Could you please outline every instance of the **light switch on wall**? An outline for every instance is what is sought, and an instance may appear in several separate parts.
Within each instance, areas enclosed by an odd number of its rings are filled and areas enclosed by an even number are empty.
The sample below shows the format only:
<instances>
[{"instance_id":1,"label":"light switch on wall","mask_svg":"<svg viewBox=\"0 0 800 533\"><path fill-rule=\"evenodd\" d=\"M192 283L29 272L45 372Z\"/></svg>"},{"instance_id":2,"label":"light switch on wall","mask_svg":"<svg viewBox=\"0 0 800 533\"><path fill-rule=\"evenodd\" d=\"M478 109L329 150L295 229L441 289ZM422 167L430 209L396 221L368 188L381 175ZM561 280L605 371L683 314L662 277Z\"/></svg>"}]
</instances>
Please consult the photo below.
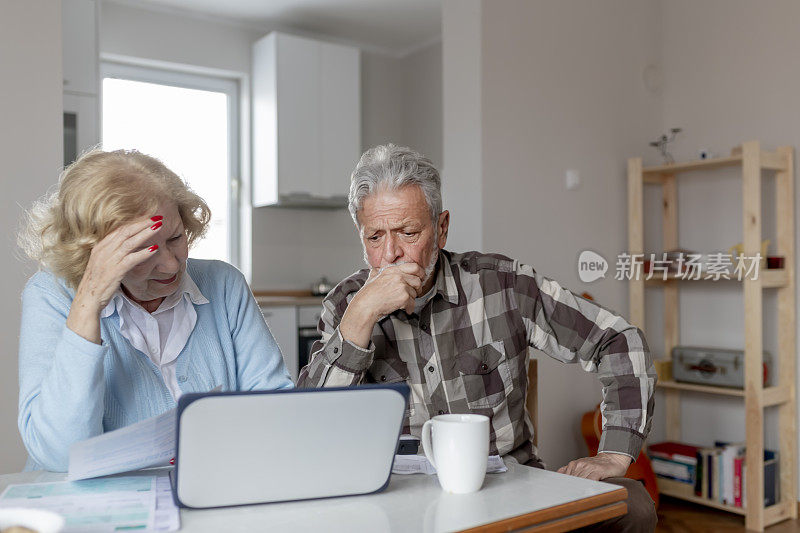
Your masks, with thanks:
<instances>
[{"instance_id":1,"label":"light switch on wall","mask_svg":"<svg viewBox=\"0 0 800 533\"><path fill-rule=\"evenodd\" d=\"M565 184L567 190L574 190L578 188L581 184L581 180L580 175L578 171L573 169L568 169L566 172Z\"/></svg>"}]
</instances>

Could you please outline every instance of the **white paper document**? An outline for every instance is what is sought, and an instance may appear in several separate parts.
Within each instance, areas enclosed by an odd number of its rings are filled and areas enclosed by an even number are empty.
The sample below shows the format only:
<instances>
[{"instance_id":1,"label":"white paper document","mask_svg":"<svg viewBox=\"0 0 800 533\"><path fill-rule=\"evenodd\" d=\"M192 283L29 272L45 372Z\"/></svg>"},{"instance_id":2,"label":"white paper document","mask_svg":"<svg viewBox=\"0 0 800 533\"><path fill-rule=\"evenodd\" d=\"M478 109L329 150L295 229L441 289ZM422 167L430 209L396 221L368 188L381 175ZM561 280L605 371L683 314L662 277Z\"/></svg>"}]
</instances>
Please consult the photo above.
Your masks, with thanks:
<instances>
[{"instance_id":1,"label":"white paper document","mask_svg":"<svg viewBox=\"0 0 800 533\"><path fill-rule=\"evenodd\" d=\"M174 504L174 500L172 494L170 477L167 475L162 475L157 478L156 483L156 509L154 523L154 531L169 532L180 530L180 515L178 507Z\"/></svg>"},{"instance_id":2,"label":"white paper document","mask_svg":"<svg viewBox=\"0 0 800 533\"><path fill-rule=\"evenodd\" d=\"M171 409L161 415L73 444L69 452L68 480L73 481L132 471L147 468L169 466L176 454L176 434L177 416L176 409ZM219 392L223 386L218 386L208 392Z\"/></svg>"},{"instance_id":3,"label":"white paper document","mask_svg":"<svg viewBox=\"0 0 800 533\"><path fill-rule=\"evenodd\" d=\"M22 507L44 509L57 513L65 519L64 533L98 533L130 530L171 532L180 529L179 511L172 501L169 476L146 476L138 475L71 482L67 481L10 485L0 495L0 507Z\"/></svg>"},{"instance_id":4,"label":"white paper document","mask_svg":"<svg viewBox=\"0 0 800 533\"><path fill-rule=\"evenodd\" d=\"M69 460L68 480L73 481L158 466L168 466L175 455L176 443L176 410L172 409L158 416L74 444L70 447Z\"/></svg>"},{"instance_id":5,"label":"white paper document","mask_svg":"<svg viewBox=\"0 0 800 533\"><path fill-rule=\"evenodd\" d=\"M76 532L107 532L125 530L153 530L155 523L156 495L154 476L134 476L129 477L71 482L63 482L11 485L0 495L0 507L23 507L45 509L61 515L65 520L65 533Z\"/></svg>"},{"instance_id":6,"label":"white paper document","mask_svg":"<svg viewBox=\"0 0 800 533\"><path fill-rule=\"evenodd\" d=\"M395 458L392 469L392 473L401 475L422 473L431 475L436 473L436 469L428 460L424 455L395 455ZM502 473L508 471L502 458L498 455L493 455L488 457L487 468L487 473Z\"/></svg>"}]
</instances>

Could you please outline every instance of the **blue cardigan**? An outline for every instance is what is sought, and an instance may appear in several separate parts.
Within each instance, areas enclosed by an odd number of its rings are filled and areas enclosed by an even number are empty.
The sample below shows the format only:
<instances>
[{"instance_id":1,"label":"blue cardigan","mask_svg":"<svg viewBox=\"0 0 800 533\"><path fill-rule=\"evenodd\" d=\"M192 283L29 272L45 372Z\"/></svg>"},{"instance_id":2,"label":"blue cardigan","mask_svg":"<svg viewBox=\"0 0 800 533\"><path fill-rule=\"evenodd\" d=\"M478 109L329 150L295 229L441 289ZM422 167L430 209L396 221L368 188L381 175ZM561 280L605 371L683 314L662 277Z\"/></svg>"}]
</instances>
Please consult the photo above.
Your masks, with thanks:
<instances>
[{"instance_id":1,"label":"blue cardigan","mask_svg":"<svg viewBox=\"0 0 800 533\"><path fill-rule=\"evenodd\" d=\"M31 277L23 291L19 360L19 378L20 386L18 427L29 455L25 470L43 469L62 472L67 469L70 444L161 414L176 406L157 366L143 353L135 349L120 333L117 312L101 320L102 345L93 344L65 327L74 292L50 273L42 271ZM196 305L197 323L176 363L176 376L182 392L206 392L221 385L223 391L281 389L293 386L277 345L270 332L243 276L238 270L224 262L190 259L186 270L210 304Z\"/></svg>"}]
</instances>

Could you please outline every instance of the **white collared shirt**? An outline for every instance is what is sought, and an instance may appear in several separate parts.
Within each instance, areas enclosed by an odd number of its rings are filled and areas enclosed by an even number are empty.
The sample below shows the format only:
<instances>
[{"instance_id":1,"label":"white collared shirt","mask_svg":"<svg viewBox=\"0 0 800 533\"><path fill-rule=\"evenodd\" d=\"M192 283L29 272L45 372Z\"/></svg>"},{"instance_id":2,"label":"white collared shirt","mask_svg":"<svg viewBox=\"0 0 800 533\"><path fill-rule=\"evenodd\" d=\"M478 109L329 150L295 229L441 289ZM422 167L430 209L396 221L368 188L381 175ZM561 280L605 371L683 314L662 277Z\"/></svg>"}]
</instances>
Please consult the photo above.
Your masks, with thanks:
<instances>
[{"instance_id":1,"label":"white collared shirt","mask_svg":"<svg viewBox=\"0 0 800 533\"><path fill-rule=\"evenodd\" d=\"M133 347L146 354L160 370L163 380L176 402L182 393L178 385L175 369L177 358L185 346L196 324L197 314L193 304L206 304L210 301L205 298L186 270L183 271L177 291L166 297L154 312L150 313L126 296L121 289L116 292L101 314L101 319L110 316L116 310L119 316L120 330L121 335L130 342Z\"/></svg>"}]
</instances>

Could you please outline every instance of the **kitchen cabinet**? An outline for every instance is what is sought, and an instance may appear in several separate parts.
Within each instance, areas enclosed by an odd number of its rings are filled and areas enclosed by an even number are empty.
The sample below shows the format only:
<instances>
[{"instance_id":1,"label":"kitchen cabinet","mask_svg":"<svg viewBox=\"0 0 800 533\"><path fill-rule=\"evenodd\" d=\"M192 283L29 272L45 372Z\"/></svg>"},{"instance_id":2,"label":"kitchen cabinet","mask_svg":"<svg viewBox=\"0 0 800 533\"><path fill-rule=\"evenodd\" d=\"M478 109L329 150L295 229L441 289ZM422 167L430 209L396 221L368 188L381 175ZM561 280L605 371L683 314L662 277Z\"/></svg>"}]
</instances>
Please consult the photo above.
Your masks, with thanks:
<instances>
[{"instance_id":1,"label":"kitchen cabinet","mask_svg":"<svg viewBox=\"0 0 800 533\"><path fill-rule=\"evenodd\" d=\"M313 306L298 306L298 328L317 328L320 318L322 310L322 305L317 305Z\"/></svg>"},{"instance_id":2,"label":"kitchen cabinet","mask_svg":"<svg viewBox=\"0 0 800 533\"><path fill-rule=\"evenodd\" d=\"M253 206L280 205L345 207L349 177L361 153L360 80L359 50L354 47L328 43L273 31L253 45Z\"/></svg>"},{"instance_id":3,"label":"kitchen cabinet","mask_svg":"<svg viewBox=\"0 0 800 533\"><path fill-rule=\"evenodd\" d=\"M98 72L97 3L93 0L62 0L63 83L63 91L70 93L97 95L99 91Z\"/></svg>"},{"instance_id":4,"label":"kitchen cabinet","mask_svg":"<svg viewBox=\"0 0 800 533\"><path fill-rule=\"evenodd\" d=\"M98 126L99 122L97 96L64 93L63 98L65 166L75 160L80 153L93 147L99 143Z\"/></svg>"},{"instance_id":5,"label":"kitchen cabinet","mask_svg":"<svg viewBox=\"0 0 800 533\"><path fill-rule=\"evenodd\" d=\"M300 298L262 297L258 296L257 300L272 334L280 348L286 365L295 383L300 371L308 361L314 341L320 338L316 328L319 322L322 309L321 298L310 297Z\"/></svg>"},{"instance_id":6,"label":"kitchen cabinet","mask_svg":"<svg viewBox=\"0 0 800 533\"><path fill-rule=\"evenodd\" d=\"M80 153L92 148L100 143L99 106L99 63L97 29L98 25L97 6L95 0L62 0L62 44L63 78L64 146L64 166L72 163Z\"/></svg>"},{"instance_id":7,"label":"kitchen cabinet","mask_svg":"<svg viewBox=\"0 0 800 533\"><path fill-rule=\"evenodd\" d=\"M298 337L297 314L297 306L287 305L285 306L262 306L261 311L269 327L272 334L281 350L286 365L295 383L299 372L298 363Z\"/></svg>"}]
</instances>

